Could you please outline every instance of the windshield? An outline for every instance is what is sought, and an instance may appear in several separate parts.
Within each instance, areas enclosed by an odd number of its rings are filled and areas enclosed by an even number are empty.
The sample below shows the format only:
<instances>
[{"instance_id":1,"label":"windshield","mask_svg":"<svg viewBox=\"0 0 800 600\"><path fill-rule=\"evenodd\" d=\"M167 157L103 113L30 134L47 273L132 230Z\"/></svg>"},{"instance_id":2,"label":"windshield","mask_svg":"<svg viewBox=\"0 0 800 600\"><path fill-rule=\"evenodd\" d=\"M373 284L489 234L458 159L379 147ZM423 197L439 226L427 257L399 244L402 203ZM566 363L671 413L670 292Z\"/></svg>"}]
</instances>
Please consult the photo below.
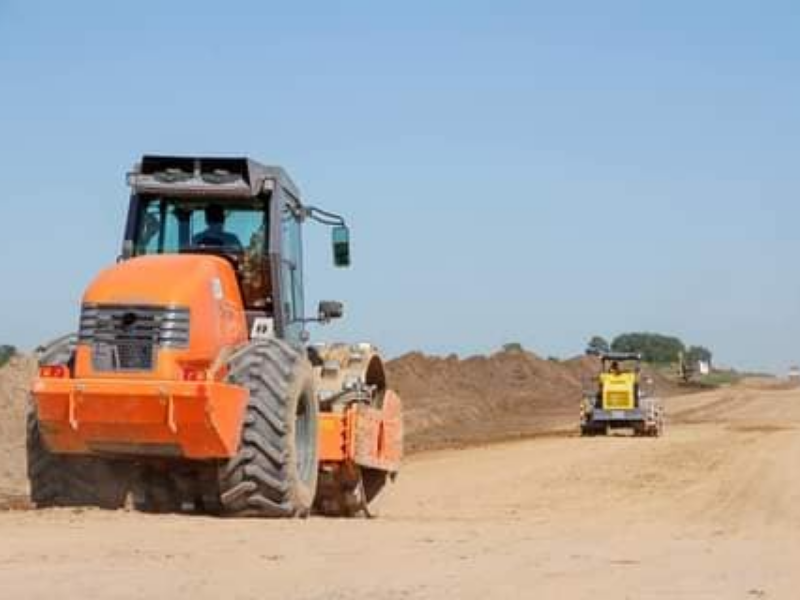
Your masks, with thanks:
<instances>
[{"instance_id":1,"label":"windshield","mask_svg":"<svg viewBox=\"0 0 800 600\"><path fill-rule=\"evenodd\" d=\"M245 249L262 255L266 244L267 216L264 199L250 199L243 201L227 199L200 199L152 198L143 200L135 240L135 255L177 253L195 248L214 248L228 252L243 253Z\"/></svg>"},{"instance_id":2,"label":"windshield","mask_svg":"<svg viewBox=\"0 0 800 600\"><path fill-rule=\"evenodd\" d=\"M639 362L632 360L619 360L617 361L604 361L604 372L609 373L619 372L620 373L627 373L638 372L639 368Z\"/></svg>"}]
</instances>

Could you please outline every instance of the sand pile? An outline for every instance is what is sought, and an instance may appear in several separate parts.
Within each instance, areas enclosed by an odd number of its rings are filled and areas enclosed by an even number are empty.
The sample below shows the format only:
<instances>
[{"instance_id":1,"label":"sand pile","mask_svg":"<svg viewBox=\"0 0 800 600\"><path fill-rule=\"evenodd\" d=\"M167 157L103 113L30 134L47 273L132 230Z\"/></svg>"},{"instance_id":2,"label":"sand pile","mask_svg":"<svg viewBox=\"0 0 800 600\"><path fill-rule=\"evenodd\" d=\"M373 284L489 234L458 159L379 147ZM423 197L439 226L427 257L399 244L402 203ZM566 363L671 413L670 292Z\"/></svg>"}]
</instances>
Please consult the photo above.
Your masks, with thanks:
<instances>
[{"instance_id":1,"label":"sand pile","mask_svg":"<svg viewBox=\"0 0 800 600\"><path fill-rule=\"evenodd\" d=\"M759 391L786 391L796 389L800 386L800 381L793 379L783 379L775 377L758 376L748 377L743 379L740 385L748 389Z\"/></svg>"},{"instance_id":2,"label":"sand pile","mask_svg":"<svg viewBox=\"0 0 800 600\"><path fill-rule=\"evenodd\" d=\"M388 363L390 385L403 396L406 413L407 448L412 452L546 434L562 434L577 430L579 401L585 391L593 386L598 367L597 358L580 357L565 361L546 360L525 351L504 351L491 355L461 359L456 356L435 357L416 352L405 355ZM25 457L25 416L28 384L35 371L35 360L18 357L0 371L0 506L17 503L26 494ZM678 392L679 387L654 373L656 390L663 396Z\"/></svg>"},{"instance_id":3,"label":"sand pile","mask_svg":"<svg viewBox=\"0 0 800 600\"><path fill-rule=\"evenodd\" d=\"M493 355L473 357L462 360L455 356L444 358L427 356L420 353L410 353L390 362L388 367L391 386L399 391L404 400L406 411L407 445L411 451L502 439L547 432L561 431L575 428L578 416L578 404L583 392L589 385L598 368L596 359L584 357L558 362L543 359L529 352L501 352Z\"/></svg>"},{"instance_id":4,"label":"sand pile","mask_svg":"<svg viewBox=\"0 0 800 600\"><path fill-rule=\"evenodd\" d=\"M27 400L27 391L30 380L35 372L35 361L29 358L17 357L0 370L0 505L12 502L25 495L27 486L25 471L25 416Z\"/></svg>"}]
</instances>

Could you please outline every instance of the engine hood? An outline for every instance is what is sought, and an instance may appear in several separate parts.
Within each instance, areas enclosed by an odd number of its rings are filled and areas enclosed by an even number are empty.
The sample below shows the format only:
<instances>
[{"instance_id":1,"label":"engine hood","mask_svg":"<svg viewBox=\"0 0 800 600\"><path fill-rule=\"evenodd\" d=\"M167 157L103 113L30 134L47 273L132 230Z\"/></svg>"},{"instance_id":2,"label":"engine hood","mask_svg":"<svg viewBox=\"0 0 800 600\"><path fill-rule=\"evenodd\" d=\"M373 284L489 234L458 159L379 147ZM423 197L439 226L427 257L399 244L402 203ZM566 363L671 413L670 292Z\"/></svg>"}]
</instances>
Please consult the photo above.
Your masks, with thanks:
<instances>
[{"instance_id":1,"label":"engine hood","mask_svg":"<svg viewBox=\"0 0 800 600\"><path fill-rule=\"evenodd\" d=\"M239 287L233 268L226 260L212 256L188 255L157 255L137 258L122 262L101 272L85 292L83 303L92 305L177 307L189 309L191 321L191 355L213 356L221 347L237 344L247 339L247 324Z\"/></svg>"},{"instance_id":2,"label":"engine hood","mask_svg":"<svg viewBox=\"0 0 800 600\"><path fill-rule=\"evenodd\" d=\"M188 306L201 296L208 295L234 301L241 305L241 299L232 267L223 259L215 257L190 255L157 255L137 258L120 263L103 271L88 288L84 296L85 303L137 305L171 305Z\"/></svg>"}]
</instances>

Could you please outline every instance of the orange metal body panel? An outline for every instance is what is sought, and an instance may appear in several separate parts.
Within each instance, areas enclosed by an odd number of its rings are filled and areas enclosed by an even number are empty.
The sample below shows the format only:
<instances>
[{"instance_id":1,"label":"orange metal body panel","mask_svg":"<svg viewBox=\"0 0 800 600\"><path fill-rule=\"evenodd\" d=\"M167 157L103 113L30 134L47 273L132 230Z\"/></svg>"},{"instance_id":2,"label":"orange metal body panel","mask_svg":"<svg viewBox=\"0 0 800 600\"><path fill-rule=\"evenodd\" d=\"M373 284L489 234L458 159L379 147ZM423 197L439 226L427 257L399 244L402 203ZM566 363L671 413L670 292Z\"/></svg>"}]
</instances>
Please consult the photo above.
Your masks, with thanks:
<instances>
[{"instance_id":1,"label":"orange metal body panel","mask_svg":"<svg viewBox=\"0 0 800 600\"><path fill-rule=\"evenodd\" d=\"M247 322L236 277L230 263L218 257L193 255L161 255L136 258L116 265L102 272L85 292L83 303L99 305L188 307L190 315L190 342L188 348L158 348L153 370L111 372L94 370L91 345L79 344L76 350L74 370L70 379L41 378L35 382L33 393L45 441L52 452L88 454L99 452L149 456L179 456L191 459L229 458L237 452L248 396L247 390L215 381L187 381L187 372L206 377L224 349L239 346L248 340Z\"/></svg>"},{"instance_id":2,"label":"orange metal body panel","mask_svg":"<svg viewBox=\"0 0 800 600\"><path fill-rule=\"evenodd\" d=\"M399 471L403 455L403 437L402 404L400 399L393 391L387 391L384 400L382 410L364 406L354 405L343 413L325 413L320 416L319 436L320 463L352 463L365 467L391 472Z\"/></svg>"},{"instance_id":3,"label":"orange metal body panel","mask_svg":"<svg viewBox=\"0 0 800 600\"><path fill-rule=\"evenodd\" d=\"M399 472L403 455L403 434L402 405L399 397L389 389L385 395L381 410L365 407L359 410L352 436L354 462L361 466L389 472Z\"/></svg>"},{"instance_id":4,"label":"orange metal body panel","mask_svg":"<svg viewBox=\"0 0 800 600\"><path fill-rule=\"evenodd\" d=\"M321 413L319 416L319 460L324 463L337 462L342 462L349 459L348 438L349 422L351 418L350 411L343 413Z\"/></svg>"},{"instance_id":5,"label":"orange metal body panel","mask_svg":"<svg viewBox=\"0 0 800 600\"><path fill-rule=\"evenodd\" d=\"M45 442L53 452L79 454L106 453L136 456L177 457L201 460L231 458L237 453L249 395L245 389L216 381L187 381L187 375L221 376L208 371L226 348L234 348L248 341L247 321L236 277L230 264L217 256L163 255L138 258L123 262L101 273L84 295L84 304L183 307L190 310L190 343L188 348L160 348L153 371L131 372L96 372L90 345L78 344L72 378L40 377L34 384L33 393ZM387 390L381 410L357 405L340 414L323 413L319 425L320 459L322 463L342 463L395 472L399 469L403 453L402 408L399 396Z\"/></svg>"},{"instance_id":6,"label":"orange metal body panel","mask_svg":"<svg viewBox=\"0 0 800 600\"><path fill-rule=\"evenodd\" d=\"M210 366L217 358L223 348L236 346L248 341L247 320L235 274L230 264L219 257L192 255L159 255L141 257L121 263L102 272L86 291L82 302L92 304L168 306L189 307L191 317L190 344L188 349L160 351L155 371L138 373L115 373L97 372L93 369L90 347L79 346L76 354L75 373L76 378L167 380L181 380L183 367L202 368Z\"/></svg>"},{"instance_id":7,"label":"orange metal body panel","mask_svg":"<svg viewBox=\"0 0 800 600\"><path fill-rule=\"evenodd\" d=\"M33 386L43 436L49 448L62 453L87 454L101 452L155 456L180 456L191 459L229 458L235 454L239 445L242 422L249 396L245 389L220 383L189 383L169 381L79 380L38 379Z\"/></svg>"}]
</instances>

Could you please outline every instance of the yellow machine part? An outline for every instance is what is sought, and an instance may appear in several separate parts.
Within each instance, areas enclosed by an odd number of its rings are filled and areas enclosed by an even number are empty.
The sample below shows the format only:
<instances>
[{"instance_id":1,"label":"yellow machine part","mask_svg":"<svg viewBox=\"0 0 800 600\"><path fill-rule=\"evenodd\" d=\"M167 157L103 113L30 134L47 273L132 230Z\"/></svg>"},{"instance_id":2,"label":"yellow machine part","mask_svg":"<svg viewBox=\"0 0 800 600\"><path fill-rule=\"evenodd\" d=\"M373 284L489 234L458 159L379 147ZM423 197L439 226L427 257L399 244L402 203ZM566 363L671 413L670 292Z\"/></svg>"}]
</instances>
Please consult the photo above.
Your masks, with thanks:
<instances>
[{"instance_id":1,"label":"yellow machine part","mask_svg":"<svg viewBox=\"0 0 800 600\"><path fill-rule=\"evenodd\" d=\"M602 401L604 410L632 410L636 407L635 394L635 390L637 381L637 377L635 373L623 373L617 374L609 373L605 373L600 376L600 380L602 392Z\"/></svg>"}]
</instances>

